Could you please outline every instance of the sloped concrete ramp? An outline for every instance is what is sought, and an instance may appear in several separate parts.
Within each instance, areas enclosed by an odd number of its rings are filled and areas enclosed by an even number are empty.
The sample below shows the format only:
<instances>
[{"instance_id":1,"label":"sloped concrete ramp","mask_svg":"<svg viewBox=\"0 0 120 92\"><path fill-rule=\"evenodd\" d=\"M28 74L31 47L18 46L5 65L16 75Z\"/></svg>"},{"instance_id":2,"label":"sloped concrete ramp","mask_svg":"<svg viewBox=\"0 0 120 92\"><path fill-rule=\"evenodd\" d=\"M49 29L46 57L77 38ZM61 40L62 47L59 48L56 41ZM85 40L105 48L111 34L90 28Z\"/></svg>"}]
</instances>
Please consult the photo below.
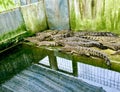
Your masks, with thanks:
<instances>
[{"instance_id":1,"label":"sloped concrete ramp","mask_svg":"<svg viewBox=\"0 0 120 92\"><path fill-rule=\"evenodd\" d=\"M78 80L77 78L70 76L69 75L58 72L44 67L36 64L34 64L18 74L8 81L2 84L0 88L1 91L0 92L105 92L101 87L97 87L89 84L81 80Z\"/></svg>"}]
</instances>

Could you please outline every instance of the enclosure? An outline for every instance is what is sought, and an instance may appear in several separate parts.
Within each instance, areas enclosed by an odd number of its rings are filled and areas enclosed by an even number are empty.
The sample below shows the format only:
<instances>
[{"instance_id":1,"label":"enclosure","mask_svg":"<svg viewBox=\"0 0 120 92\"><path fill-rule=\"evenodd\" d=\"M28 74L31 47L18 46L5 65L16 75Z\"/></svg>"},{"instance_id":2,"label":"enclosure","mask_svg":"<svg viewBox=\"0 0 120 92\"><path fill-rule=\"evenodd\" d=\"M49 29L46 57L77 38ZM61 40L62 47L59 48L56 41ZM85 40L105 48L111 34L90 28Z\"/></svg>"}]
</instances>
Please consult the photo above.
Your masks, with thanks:
<instances>
[{"instance_id":1,"label":"enclosure","mask_svg":"<svg viewBox=\"0 0 120 92\"><path fill-rule=\"evenodd\" d=\"M119 92L120 90L120 36L120 6L119 8L120 0L12 0L1 1L0 2L0 66L0 92L42 92L72 92L113 92L111 91Z\"/></svg>"}]
</instances>

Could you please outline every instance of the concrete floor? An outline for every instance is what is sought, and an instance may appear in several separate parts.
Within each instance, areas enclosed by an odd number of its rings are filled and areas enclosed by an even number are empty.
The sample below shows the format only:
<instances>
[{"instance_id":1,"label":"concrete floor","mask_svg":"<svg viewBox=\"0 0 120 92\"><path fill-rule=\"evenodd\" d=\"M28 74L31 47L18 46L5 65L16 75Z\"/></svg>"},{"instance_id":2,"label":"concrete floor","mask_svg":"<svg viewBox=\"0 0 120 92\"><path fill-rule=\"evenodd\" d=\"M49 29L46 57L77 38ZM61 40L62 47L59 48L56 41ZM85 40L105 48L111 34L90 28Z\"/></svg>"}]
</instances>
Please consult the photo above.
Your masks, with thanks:
<instances>
[{"instance_id":1,"label":"concrete floor","mask_svg":"<svg viewBox=\"0 0 120 92\"><path fill-rule=\"evenodd\" d=\"M106 92L101 88L103 87L99 87L91 85L81 80L74 77L70 76L69 75L58 72L44 67L37 64L33 64L33 65L24 70L23 71L16 75L12 78L1 85L1 90L0 92Z\"/></svg>"}]
</instances>

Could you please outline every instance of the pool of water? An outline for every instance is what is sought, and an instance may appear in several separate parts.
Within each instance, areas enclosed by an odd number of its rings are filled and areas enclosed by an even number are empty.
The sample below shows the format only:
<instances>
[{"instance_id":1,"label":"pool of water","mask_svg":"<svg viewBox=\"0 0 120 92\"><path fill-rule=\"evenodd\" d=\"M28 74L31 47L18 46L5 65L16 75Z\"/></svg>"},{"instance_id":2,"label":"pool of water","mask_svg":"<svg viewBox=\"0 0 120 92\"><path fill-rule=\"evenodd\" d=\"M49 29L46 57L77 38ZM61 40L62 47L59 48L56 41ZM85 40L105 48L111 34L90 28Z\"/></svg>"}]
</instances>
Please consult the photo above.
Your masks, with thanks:
<instances>
[{"instance_id":1,"label":"pool of water","mask_svg":"<svg viewBox=\"0 0 120 92\"><path fill-rule=\"evenodd\" d=\"M64 74L75 77L77 79L83 80L88 83L99 87L103 87L107 92L111 92L114 90L115 92L119 92L120 90L120 73L106 69L105 69L82 63L81 64L81 60L75 60L73 56L72 55L68 55L60 52L54 51L50 49L41 48L35 47L31 45L24 44L20 44L18 45L13 47L0 53L0 84L2 85L2 89L6 90L2 92L14 92L9 90L3 89L7 87L10 89L14 88L14 90L17 90L16 86L14 85L18 84L19 88L20 91L18 92L23 92L23 91L27 92L31 92L30 90L32 90L32 87L36 87L34 91L33 92L37 92L36 89L40 89L36 81L40 79L38 78L37 77L38 76L44 76L42 75L38 75L38 73L33 72L34 70L35 69L31 70L31 66L32 67L36 66L36 64L41 66L41 65L48 68L55 70L53 71L58 71ZM22 90L23 86L24 83L26 83L27 86L24 85L24 90ZM60 86L61 87L67 91L66 87ZM31 82L34 84L29 84L29 81L32 80ZM51 92L52 92L51 86L50 85ZM45 90L43 87L41 90ZM35 77L32 75L36 75L37 76ZM26 75L26 72L30 72L28 73ZM25 82L23 81L25 80L28 82ZM43 78L45 77L41 77L39 78ZM19 79L16 81L14 80ZM28 89L25 88L29 88L29 91ZM27 77L30 76L32 77ZM36 85L38 86L33 86ZM38 67L37 69L39 69ZM54 82L53 84L55 84ZM46 85L45 83L44 85ZM55 90L53 91L55 92ZM14 84L11 84L12 83ZM48 87L48 84L47 85ZM56 87L57 89L57 86Z\"/></svg>"}]
</instances>

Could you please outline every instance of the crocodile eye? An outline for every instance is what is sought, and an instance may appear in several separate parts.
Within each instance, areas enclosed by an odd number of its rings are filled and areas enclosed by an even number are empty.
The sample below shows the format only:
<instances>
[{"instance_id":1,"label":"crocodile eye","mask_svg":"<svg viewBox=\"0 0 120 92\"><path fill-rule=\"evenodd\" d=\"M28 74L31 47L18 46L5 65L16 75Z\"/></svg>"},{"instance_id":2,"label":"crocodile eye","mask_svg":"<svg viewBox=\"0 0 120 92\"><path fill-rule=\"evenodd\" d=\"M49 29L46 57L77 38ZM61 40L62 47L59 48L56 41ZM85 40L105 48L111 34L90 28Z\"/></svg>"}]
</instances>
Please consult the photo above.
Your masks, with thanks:
<instances>
[{"instance_id":1,"label":"crocodile eye","mask_svg":"<svg viewBox=\"0 0 120 92\"><path fill-rule=\"evenodd\" d=\"M99 55L100 56L102 56L100 52Z\"/></svg>"},{"instance_id":2,"label":"crocodile eye","mask_svg":"<svg viewBox=\"0 0 120 92\"><path fill-rule=\"evenodd\" d=\"M103 55L103 59L106 59L106 57L107 56Z\"/></svg>"}]
</instances>

